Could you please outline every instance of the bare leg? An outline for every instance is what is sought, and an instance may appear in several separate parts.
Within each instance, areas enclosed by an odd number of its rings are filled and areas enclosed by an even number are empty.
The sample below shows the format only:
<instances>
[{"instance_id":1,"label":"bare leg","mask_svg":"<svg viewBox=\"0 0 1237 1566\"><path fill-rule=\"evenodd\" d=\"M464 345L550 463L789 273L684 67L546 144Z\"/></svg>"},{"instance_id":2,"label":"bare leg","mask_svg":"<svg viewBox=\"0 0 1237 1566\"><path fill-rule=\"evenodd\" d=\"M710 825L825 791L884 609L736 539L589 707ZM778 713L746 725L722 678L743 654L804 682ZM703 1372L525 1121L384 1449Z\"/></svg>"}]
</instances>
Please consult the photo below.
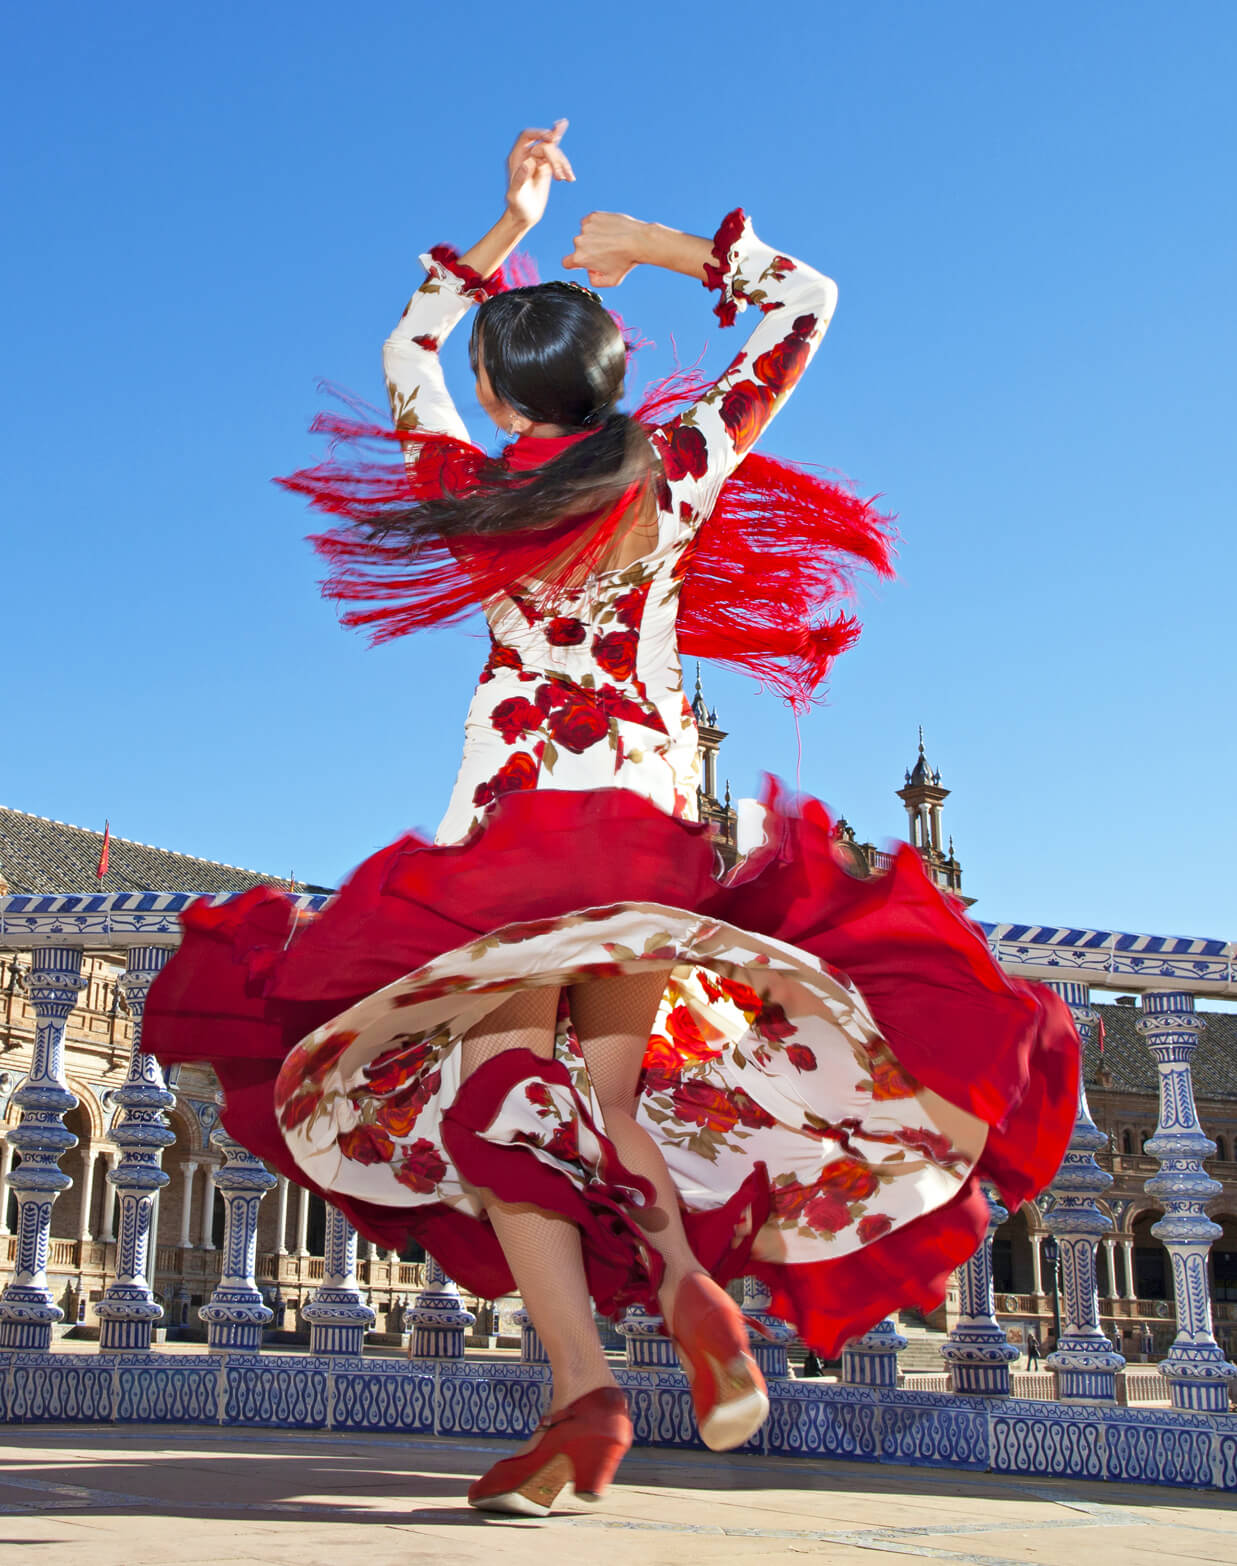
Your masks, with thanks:
<instances>
[{"instance_id":1,"label":"bare leg","mask_svg":"<svg viewBox=\"0 0 1237 1566\"><path fill-rule=\"evenodd\" d=\"M654 1186L657 1205L633 1213L665 1263L665 1277L658 1297L668 1331L673 1323L673 1303L680 1284L686 1276L703 1271L690 1246L683 1224L677 1191L656 1141L635 1121L639 1073L670 970L662 969L650 973L592 980L572 987L570 994L571 1013L606 1132L626 1166Z\"/></svg>"},{"instance_id":2,"label":"bare leg","mask_svg":"<svg viewBox=\"0 0 1237 1566\"><path fill-rule=\"evenodd\" d=\"M530 1205L499 1202L489 1190L479 1193L525 1306L548 1353L553 1379L552 1412L596 1388L616 1385L598 1336L586 1277L579 1231L574 1222ZM496 1055L511 1049L527 1049L547 1060L553 1056L559 990L555 987L543 987L514 994L467 1034L462 1044L462 1080Z\"/></svg>"}]
</instances>

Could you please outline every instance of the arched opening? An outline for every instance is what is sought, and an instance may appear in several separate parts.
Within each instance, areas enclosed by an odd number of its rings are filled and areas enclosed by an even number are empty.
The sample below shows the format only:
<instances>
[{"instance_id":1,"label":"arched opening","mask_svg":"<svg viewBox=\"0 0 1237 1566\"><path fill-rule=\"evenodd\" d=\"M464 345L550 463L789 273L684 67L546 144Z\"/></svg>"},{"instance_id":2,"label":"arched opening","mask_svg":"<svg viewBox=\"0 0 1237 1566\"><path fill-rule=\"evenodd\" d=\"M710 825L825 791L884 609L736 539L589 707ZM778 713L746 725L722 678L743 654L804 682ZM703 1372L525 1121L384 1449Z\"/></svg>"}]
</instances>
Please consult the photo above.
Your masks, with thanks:
<instances>
[{"instance_id":1,"label":"arched opening","mask_svg":"<svg viewBox=\"0 0 1237 1566\"><path fill-rule=\"evenodd\" d=\"M993 1238L993 1280L995 1293L1031 1294L1033 1287L1033 1273L1030 1240L1025 1213L1020 1209L1000 1225Z\"/></svg>"},{"instance_id":2,"label":"arched opening","mask_svg":"<svg viewBox=\"0 0 1237 1566\"><path fill-rule=\"evenodd\" d=\"M93 1183L95 1152L92 1143L92 1126L86 1106L80 1104L64 1116L65 1127L77 1138L77 1144L61 1157L61 1169L72 1178L73 1185L62 1192L52 1206L50 1237L54 1239L76 1239L84 1233L89 1237L88 1214L83 1212L83 1201L88 1183L92 1187L89 1193L93 1207Z\"/></svg>"},{"instance_id":3,"label":"arched opening","mask_svg":"<svg viewBox=\"0 0 1237 1566\"><path fill-rule=\"evenodd\" d=\"M1162 1215L1157 1211L1149 1211L1139 1216L1133 1224L1135 1293L1140 1300L1167 1300L1172 1298L1171 1271L1167 1252L1161 1241L1149 1231Z\"/></svg>"},{"instance_id":4,"label":"arched opening","mask_svg":"<svg viewBox=\"0 0 1237 1566\"><path fill-rule=\"evenodd\" d=\"M194 1211L201 1186L196 1182L192 1188L187 1186L187 1169L194 1152L193 1138L187 1118L178 1109L168 1113L169 1127L176 1133L176 1142L164 1150L160 1165L169 1176L169 1181L160 1194L158 1241L160 1247L193 1245L195 1234L200 1226L200 1214Z\"/></svg>"},{"instance_id":5,"label":"arched opening","mask_svg":"<svg viewBox=\"0 0 1237 1566\"><path fill-rule=\"evenodd\" d=\"M216 1188L213 1194L213 1204L211 1234L212 1245L217 1249L222 1249L224 1242L224 1238L226 1218L226 1205L221 1192Z\"/></svg>"},{"instance_id":6,"label":"arched opening","mask_svg":"<svg viewBox=\"0 0 1237 1566\"><path fill-rule=\"evenodd\" d=\"M1228 1161L1228 1146L1226 1138L1222 1134L1215 1137L1216 1145L1216 1150L1215 1157L1217 1161Z\"/></svg>"},{"instance_id":7,"label":"arched opening","mask_svg":"<svg viewBox=\"0 0 1237 1566\"><path fill-rule=\"evenodd\" d=\"M1237 1217L1226 1213L1211 1214L1214 1222L1221 1226L1222 1233L1213 1244L1209 1258L1209 1272L1215 1320L1214 1324L1215 1336L1227 1358L1237 1349Z\"/></svg>"},{"instance_id":8,"label":"arched opening","mask_svg":"<svg viewBox=\"0 0 1237 1566\"><path fill-rule=\"evenodd\" d=\"M1121 1150L1123 1155L1132 1156L1134 1151L1133 1142L1133 1136L1130 1128L1125 1128L1121 1134Z\"/></svg>"},{"instance_id":9,"label":"arched opening","mask_svg":"<svg viewBox=\"0 0 1237 1566\"><path fill-rule=\"evenodd\" d=\"M315 1193L310 1193L307 1232L307 1249L312 1256L323 1256L325 1252L325 1234L326 1208L324 1200Z\"/></svg>"},{"instance_id":10,"label":"arched opening","mask_svg":"<svg viewBox=\"0 0 1237 1566\"><path fill-rule=\"evenodd\" d=\"M1214 1214L1213 1221L1221 1226L1222 1234L1213 1244L1209 1259L1212 1299L1218 1304L1237 1304L1237 1218L1228 1215Z\"/></svg>"}]
</instances>

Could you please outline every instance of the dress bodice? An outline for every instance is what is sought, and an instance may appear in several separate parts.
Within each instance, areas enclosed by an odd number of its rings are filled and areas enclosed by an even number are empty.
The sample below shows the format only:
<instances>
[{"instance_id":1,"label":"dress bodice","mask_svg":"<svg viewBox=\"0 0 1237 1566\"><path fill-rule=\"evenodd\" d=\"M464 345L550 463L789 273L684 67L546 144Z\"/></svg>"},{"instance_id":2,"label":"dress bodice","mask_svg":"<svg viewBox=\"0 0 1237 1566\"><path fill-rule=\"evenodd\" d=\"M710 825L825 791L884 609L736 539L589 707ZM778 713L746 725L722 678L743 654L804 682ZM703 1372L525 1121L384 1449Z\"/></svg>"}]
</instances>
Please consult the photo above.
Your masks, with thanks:
<instances>
[{"instance_id":1,"label":"dress bodice","mask_svg":"<svg viewBox=\"0 0 1237 1566\"><path fill-rule=\"evenodd\" d=\"M697 819L698 741L692 710L685 697L675 628L685 553L728 477L785 400L823 337L837 296L831 280L758 241L741 212L726 218L715 240L706 284L719 290L718 316L725 325L750 304L759 310L759 322L724 374L676 418L649 431L656 460L656 544L629 565L592 574L580 588L561 592L548 604L515 584L485 605L492 647L467 714L462 767L436 841L453 842L465 837L500 796L521 789L631 788L678 818ZM428 275L384 349L384 367L396 425L467 440L466 430L446 390L437 349L469 307L496 289L439 248L423 259Z\"/></svg>"}]
</instances>

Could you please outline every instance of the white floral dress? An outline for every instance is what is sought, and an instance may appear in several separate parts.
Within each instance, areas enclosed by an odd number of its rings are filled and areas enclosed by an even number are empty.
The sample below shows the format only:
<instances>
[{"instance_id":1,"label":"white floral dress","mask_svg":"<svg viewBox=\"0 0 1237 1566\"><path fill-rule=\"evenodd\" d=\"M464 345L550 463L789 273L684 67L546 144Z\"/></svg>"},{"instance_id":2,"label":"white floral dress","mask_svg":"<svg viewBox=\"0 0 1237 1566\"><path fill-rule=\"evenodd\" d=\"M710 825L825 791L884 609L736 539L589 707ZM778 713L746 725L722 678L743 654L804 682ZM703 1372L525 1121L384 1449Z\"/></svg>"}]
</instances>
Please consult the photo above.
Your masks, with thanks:
<instances>
[{"instance_id":1,"label":"white floral dress","mask_svg":"<svg viewBox=\"0 0 1237 1566\"><path fill-rule=\"evenodd\" d=\"M517 788L629 788L678 818L696 819L700 772L697 734L691 708L685 697L675 632L683 556L727 478L783 402L825 335L837 297L832 281L761 243L743 219L722 234L720 315L726 320L752 303L760 317L743 350L703 398L652 436L666 480L657 493L657 546L633 564L597 574L543 617L528 597L513 592L486 606L493 647L465 721L465 745L459 776L436 839L440 844L462 840L496 798ZM447 391L437 353L449 333L486 289L437 253L421 257L429 275L384 347L384 366L393 415L399 427L467 440L467 433Z\"/></svg>"},{"instance_id":2,"label":"white floral dress","mask_svg":"<svg viewBox=\"0 0 1237 1566\"><path fill-rule=\"evenodd\" d=\"M511 1288L510 1272L473 1193L479 1187L561 1212L580 1224L593 1296L604 1311L654 1299L660 1264L631 1213L653 1193L621 1164L601 1125L574 1038L564 1020L554 1061L510 1050L460 1083L460 1039L515 990L660 969L672 971L645 1059L638 1112L673 1172L696 1255L720 1280L755 1271L807 1340L828 1353L899 1305L933 1306L987 1227L982 1177L1019 1202L1055 1173L1072 1127L1077 1079L1077 1038L1055 996L1005 978L959 910L942 899L907 846L884 878L857 882L842 869L823 807L767 805L765 845L726 876L696 815L697 737L682 685L675 626L683 557L724 482L809 362L834 309L833 284L756 239L742 214L731 214L713 247L723 322L748 303L760 312L756 328L723 377L696 404L651 436L666 479L658 497L656 547L629 567L596 575L546 617L511 593L487 606L493 646L467 717L463 765L435 845L408 836L366 862L318 918L300 922L280 894L261 888L223 911L203 908L186 917L186 943L152 993L147 1026L163 1059L210 1057L224 1084L232 1134L338 1205L363 1232L389 1246L419 1239L466 1288L492 1296ZM464 437L439 371L437 347L486 286L438 252L425 259L429 275L386 347L385 362L397 424ZM231 1019L227 1060L199 1024L204 1014Z\"/></svg>"}]
</instances>

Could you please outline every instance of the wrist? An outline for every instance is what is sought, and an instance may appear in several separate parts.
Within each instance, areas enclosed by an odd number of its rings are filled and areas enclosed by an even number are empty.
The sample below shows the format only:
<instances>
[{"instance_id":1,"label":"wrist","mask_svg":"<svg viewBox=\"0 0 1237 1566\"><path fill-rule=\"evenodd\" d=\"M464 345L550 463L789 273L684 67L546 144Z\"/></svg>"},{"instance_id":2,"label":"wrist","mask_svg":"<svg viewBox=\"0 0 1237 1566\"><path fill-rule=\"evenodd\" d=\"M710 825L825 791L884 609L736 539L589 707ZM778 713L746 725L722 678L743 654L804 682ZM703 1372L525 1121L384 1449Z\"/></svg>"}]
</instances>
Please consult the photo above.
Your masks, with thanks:
<instances>
[{"instance_id":1,"label":"wrist","mask_svg":"<svg viewBox=\"0 0 1237 1566\"><path fill-rule=\"evenodd\" d=\"M509 239L514 244L523 240L535 225L534 222L505 207L496 227L497 232L505 239Z\"/></svg>"},{"instance_id":2,"label":"wrist","mask_svg":"<svg viewBox=\"0 0 1237 1566\"><path fill-rule=\"evenodd\" d=\"M653 265L664 264L664 258L667 252L667 238L673 232L662 225L654 222L636 221L633 243L633 253L638 263Z\"/></svg>"}]
</instances>

